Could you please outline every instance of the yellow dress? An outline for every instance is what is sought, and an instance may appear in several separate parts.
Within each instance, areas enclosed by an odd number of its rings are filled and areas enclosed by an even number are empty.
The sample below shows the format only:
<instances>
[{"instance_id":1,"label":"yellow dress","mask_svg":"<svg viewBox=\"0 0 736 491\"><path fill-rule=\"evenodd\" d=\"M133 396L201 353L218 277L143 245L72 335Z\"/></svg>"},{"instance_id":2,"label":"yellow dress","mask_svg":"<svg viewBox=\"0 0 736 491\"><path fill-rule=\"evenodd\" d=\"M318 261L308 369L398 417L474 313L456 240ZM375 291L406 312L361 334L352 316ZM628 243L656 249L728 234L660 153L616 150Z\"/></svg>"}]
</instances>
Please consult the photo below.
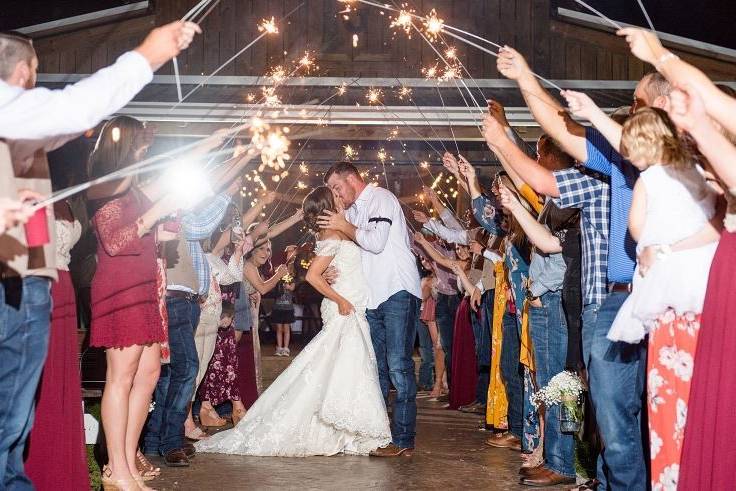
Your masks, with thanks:
<instances>
[{"instance_id":1,"label":"yellow dress","mask_svg":"<svg viewBox=\"0 0 736 491\"><path fill-rule=\"evenodd\" d=\"M502 323L507 301L508 288L503 260L495 263L495 275L496 281L492 325L490 382L488 392L486 419L487 424L497 429L508 429L507 419L508 405L505 388L500 368L502 340Z\"/></svg>"}]
</instances>

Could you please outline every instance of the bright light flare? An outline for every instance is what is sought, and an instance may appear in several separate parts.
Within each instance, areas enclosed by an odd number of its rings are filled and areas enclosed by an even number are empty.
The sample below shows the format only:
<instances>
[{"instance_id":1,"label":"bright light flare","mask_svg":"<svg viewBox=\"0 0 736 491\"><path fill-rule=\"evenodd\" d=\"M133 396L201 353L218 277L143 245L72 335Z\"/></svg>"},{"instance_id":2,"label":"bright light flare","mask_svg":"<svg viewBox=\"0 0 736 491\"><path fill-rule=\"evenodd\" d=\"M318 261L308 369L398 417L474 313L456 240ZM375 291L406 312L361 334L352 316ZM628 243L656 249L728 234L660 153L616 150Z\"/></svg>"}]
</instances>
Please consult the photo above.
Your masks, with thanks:
<instances>
[{"instance_id":1,"label":"bright light flare","mask_svg":"<svg viewBox=\"0 0 736 491\"><path fill-rule=\"evenodd\" d=\"M161 181L168 194L173 197L180 207L185 209L193 207L203 199L213 195L213 191L210 184L208 175L200 164L187 160L176 163L172 163L164 172L161 177Z\"/></svg>"},{"instance_id":2,"label":"bright light flare","mask_svg":"<svg viewBox=\"0 0 736 491\"><path fill-rule=\"evenodd\" d=\"M120 139L121 135L121 132L119 127L113 127L111 131L111 136L113 143L117 143Z\"/></svg>"},{"instance_id":3,"label":"bright light flare","mask_svg":"<svg viewBox=\"0 0 736 491\"><path fill-rule=\"evenodd\" d=\"M259 32L264 32L270 34L275 34L279 32L277 27L275 23L275 18L272 16L270 20L264 19L262 21L258 26Z\"/></svg>"}]
</instances>

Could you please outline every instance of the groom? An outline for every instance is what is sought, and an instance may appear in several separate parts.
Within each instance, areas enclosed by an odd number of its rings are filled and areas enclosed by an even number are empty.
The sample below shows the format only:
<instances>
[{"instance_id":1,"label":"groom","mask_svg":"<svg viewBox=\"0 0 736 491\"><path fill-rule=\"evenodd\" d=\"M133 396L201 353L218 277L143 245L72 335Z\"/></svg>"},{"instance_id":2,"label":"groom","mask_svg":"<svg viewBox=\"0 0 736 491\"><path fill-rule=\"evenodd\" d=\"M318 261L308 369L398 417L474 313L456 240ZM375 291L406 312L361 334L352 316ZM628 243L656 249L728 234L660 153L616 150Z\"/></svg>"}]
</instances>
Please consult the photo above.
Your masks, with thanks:
<instances>
[{"instance_id":1,"label":"groom","mask_svg":"<svg viewBox=\"0 0 736 491\"><path fill-rule=\"evenodd\" d=\"M413 357L416 317L421 296L419 276L415 258L411 251L407 225L398 199L388 190L365 183L355 166L345 161L331 166L323 180L346 207L346 214L326 212L320 219L321 228L341 231L360 246L363 269L368 283L369 298L366 312L377 362L380 384L384 397L387 401L391 382L398 393L393 406L392 436L393 444L376 450L370 455L381 457L411 456L414 446L416 422L416 384Z\"/></svg>"}]
</instances>

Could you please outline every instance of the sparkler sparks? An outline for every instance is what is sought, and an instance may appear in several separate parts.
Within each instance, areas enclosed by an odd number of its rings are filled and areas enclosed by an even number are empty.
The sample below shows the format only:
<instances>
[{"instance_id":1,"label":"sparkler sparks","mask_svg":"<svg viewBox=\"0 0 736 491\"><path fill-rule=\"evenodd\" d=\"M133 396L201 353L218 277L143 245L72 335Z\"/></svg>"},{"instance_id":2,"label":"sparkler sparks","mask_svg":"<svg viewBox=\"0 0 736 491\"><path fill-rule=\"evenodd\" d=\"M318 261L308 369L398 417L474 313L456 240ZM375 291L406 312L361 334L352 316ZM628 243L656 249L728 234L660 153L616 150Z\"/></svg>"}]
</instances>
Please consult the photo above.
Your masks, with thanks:
<instances>
[{"instance_id":1,"label":"sparkler sparks","mask_svg":"<svg viewBox=\"0 0 736 491\"><path fill-rule=\"evenodd\" d=\"M380 89L376 89L370 88L366 94L366 98L370 104L377 104L381 102L381 98L383 95L382 91Z\"/></svg>"},{"instance_id":2,"label":"sparkler sparks","mask_svg":"<svg viewBox=\"0 0 736 491\"><path fill-rule=\"evenodd\" d=\"M427 79L433 79L438 77L439 75L439 69L437 64L434 64L436 65L430 67L422 68L421 72L425 77Z\"/></svg>"},{"instance_id":3,"label":"sparkler sparks","mask_svg":"<svg viewBox=\"0 0 736 491\"><path fill-rule=\"evenodd\" d=\"M450 60L457 59L457 55L456 50L454 47L449 47L445 52L445 58L450 59Z\"/></svg>"},{"instance_id":4,"label":"sparkler sparks","mask_svg":"<svg viewBox=\"0 0 736 491\"><path fill-rule=\"evenodd\" d=\"M309 170L307 164L303 162L298 166L301 172L301 173L307 175Z\"/></svg>"},{"instance_id":5,"label":"sparkler sparks","mask_svg":"<svg viewBox=\"0 0 736 491\"><path fill-rule=\"evenodd\" d=\"M319 68L315 63L315 59L313 55L309 51L305 51L304 55L296 62L298 66L303 69L304 73L308 74L315 70Z\"/></svg>"},{"instance_id":6,"label":"sparkler sparks","mask_svg":"<svg viewBox=\"0 0 736 491\"><path fill-rule=\"evenodd\" d=\"M270 20L264 19L262 21L258 26L259 32L264 32L270 34L275 34L279 32L277 27L275 23L275 18L272 16Z\"/></svg>"},{"instance_id":7,"label":"sparkler sparks","mask_svg":"<svg viewBox=\"0 0 736 491\"><path fill-rule=\"evenodd\" d=\"M347 86L346 83L342 83L339 87L336 87L337 91L337 95L341 96L345 94L347 90Z\"/></svg>"},{"instance_id":8,"label":"sparkler sparks","mask_svg":"<svg viewBox=\"0 0 736 491\"><path fill-rule=\"evenodd\" d=\"M427 161L423 161L418 165L423 169L428 169L429 167L429 163Z\"/></svg>"},{"instance_id":9,"label":"sparkler sparks","mask_svg":"<svg viewBox=\"0 0 736 491\"><path fill-rule=\"evenodd\" d=\"M357 157L357 151L350 145L345 145L343 148L345 159L345 160L349 160L353 159Z\"/></svg>"},{"instance_id":10,"label":"sparkler sparks","mask_svg":"<svg viewBox=\"0 0 736 491\"><path fill-rule=\"evenodd\" d=\"M279 65L271 69L271 71L266 76L271 79L274 83L278 83L282 82L286 79L287 75L286 71L283 66Z\"/></svg>"},{"instance_id":11,"label":"sparkler sparks","mask_svg":"<svg viewBox=\"0 0 736 491\"><path fill-rule=\"evenodd\" d=\"M439 18L435 9L432 9L429 15L425 18L424 25L426 33L428 38L433 41L437 39L437 37L442 31L444 27L444 20Z\"/></svg>"},{"instance_id":12,"label":"sparkler sparks","mask_svg":"<svg viewBox=\"0 0 736 491\"><path fill-rule=\"evenodd\" d=\"M279 96L275 94L276 87L263 87L262 92L263 90L264 105L267 106L272 107L280 105L281 103Z\"/></svg>"},{"instance_id":13,"label":"sparkler sparks","mask_svg":"<svg viewBox=\"0 0 736 491\"><path fill-rule=\"evenodd\" d=\"M389 27L394 28L402 29L407 35L410 40L413 26L412 21L412 15L411 11L404 10L400 10L398 15L391 22Z\"/></svg>"},{"instance_id":14,"label":"sparkler sparks","mask_svg":"<svg viewBox=\"0 0 736 491\"><path fill-rule=\"evenodd\" d=\"M301 190L307 188L307 186L304 182L300 181L298 181L297 184L297 188Z\"/></svg>"},{"instance_id":15,"label":"sparkler sparks","mask_svg":"<svg viewBox=\"0 0 736 491\"><path fill-rule=\"evenodd\" d=\"M377 155L378 159L383 163L385 162L388 157L388 155L385 149L381 148L378 152Z\"/></svg>"},{"instance_id":16,"label":"sparkler sparks","mask_svg":"<svg viewBox=\"0 0 736 491\"><path fill-rule=\"evenodd\" d=\"M445 70L442 75L438 77L438 81L444 82L449 81L454 79L458 79L462 78L461 73L459 68L455 66L447 66Z\"/></svg>"},{"instance_id":17,"label":"sparkler sparks","mask_svg":"<svg viewBox=\"0 0 736 491\"><path fill-rule=\"evenodd\" d=\"M399 89L398 94L398 98L401 100L408 99L410 98L412 93L412 89L405 86L403 86Z\"/></svg>"}]
</instances>

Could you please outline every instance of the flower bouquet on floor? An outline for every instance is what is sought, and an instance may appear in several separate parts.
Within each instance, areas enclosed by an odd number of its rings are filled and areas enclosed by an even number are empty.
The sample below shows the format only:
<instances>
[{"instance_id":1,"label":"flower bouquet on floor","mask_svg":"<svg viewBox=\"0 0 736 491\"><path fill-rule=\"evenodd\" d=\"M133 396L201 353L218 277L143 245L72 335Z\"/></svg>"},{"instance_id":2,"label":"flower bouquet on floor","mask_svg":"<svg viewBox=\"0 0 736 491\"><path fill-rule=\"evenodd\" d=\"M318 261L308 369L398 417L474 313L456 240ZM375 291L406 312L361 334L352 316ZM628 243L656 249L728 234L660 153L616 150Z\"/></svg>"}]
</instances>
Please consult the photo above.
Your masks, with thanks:
<instances>
[{"instance_id":1,"label":"flower bouquet on floor","mask_svg":"<svg viewBox=\"0 0 736 491\"><path fill-rule=\"evenodd\" d=\"M537 408L544 405L547 409L555 405L560 405L560 431L563 433L576 433L581 427L583 416L582 404L581 397L585 389L583 382L577 374L569 371L563 371L554 376L547 385L535 393L532 397L532 401Z\"/></svg>"}]
</instances>

